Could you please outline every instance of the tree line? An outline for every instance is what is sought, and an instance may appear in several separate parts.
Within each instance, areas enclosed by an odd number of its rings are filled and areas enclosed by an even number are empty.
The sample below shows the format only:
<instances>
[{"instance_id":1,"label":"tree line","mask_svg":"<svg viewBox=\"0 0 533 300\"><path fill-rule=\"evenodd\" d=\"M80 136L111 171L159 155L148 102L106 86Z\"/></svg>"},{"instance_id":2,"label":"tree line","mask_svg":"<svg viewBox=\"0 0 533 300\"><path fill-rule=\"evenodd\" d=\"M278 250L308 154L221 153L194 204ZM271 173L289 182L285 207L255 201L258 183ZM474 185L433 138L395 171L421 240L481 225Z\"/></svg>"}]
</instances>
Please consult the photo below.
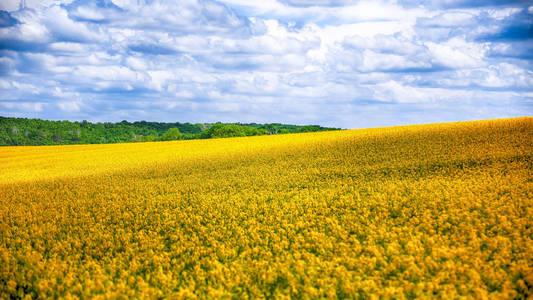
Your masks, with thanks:
<instances>
[{"instance_id":1,"label":"tree line","mask_svg":"<svg viewBox=\"0 0 533 300\"><path fill-rule=\"evenodd\" d=\"M93 123L86 121L54 121L38 119L0 117L0 146L33 145L56 145L134 142L163 141L177 140L233 137L322 131L340 129L312 125L302 126L276 123L264 124L250 123L246 124L238 123L170 123L141 121L133 122L124 121L116 123L107 122L103 123Z\"/></svg>"}]
</instances>

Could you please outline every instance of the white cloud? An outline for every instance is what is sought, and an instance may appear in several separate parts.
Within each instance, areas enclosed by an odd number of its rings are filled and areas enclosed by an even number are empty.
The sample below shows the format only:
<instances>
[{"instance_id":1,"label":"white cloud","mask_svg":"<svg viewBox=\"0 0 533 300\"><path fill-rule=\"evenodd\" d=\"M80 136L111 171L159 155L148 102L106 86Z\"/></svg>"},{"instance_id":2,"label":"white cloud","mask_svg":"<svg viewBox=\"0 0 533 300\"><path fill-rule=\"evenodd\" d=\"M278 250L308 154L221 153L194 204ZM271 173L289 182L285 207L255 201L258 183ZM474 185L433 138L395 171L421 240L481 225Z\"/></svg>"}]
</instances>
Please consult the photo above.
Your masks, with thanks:
<instances>
[{"instance_id":1,"label":"white cloud","mask_svg":"<svg viewBox=\"0 0 533 300\"><path fill-rule=\"evenodd\" d=\"M151 80L149 86L154 89L158 91L162 91L166 86L168 81L172 79L175 79L175 74L171 71L162 70L160 71L149 71L148 73L151 78Z\"/></svg>"},{"instance_id":2,"label":"white cloud","mask_svg":"<svg viewBox=\"0 0 533 300\"><path fill-rule=\"evenodd\" d=\"M76 67L75 71L78 76L90 79L102 80L111 81L136 81L139 77L139 73L137 73L128 68L121 66L99 66L83 65Z\"/></svg>"},{"instance_id":3,"label":"white cloud","mask_svg":"<svg viewBox=\"0 0 533 300\"><path fill-rule=\"evenodd\" d=\"M146 70L148 67L148 65L146 61L138 57L135 57L131 56L126 58L126 65L132 69L135 70Z\"/></svg>"},{"instance_id":4,"label":"white cloud","mask_svg":"<svg viewBox=\"0 0 533 300\"><path fill-rule=\"evenodd\" d=\"M316 123L333 126L356 127L471 118L531 114L531 92L533 85L528 41L489 37L499 35L522 15L530 13L531 7L503 6L469 7L463 2L438 3L430 1L317 1L269 0L259 1L225 0L148 1L118 0L102 2L80 1L28 1L29 9L17 10L12 0L2 3L10 12L6 27L0 27L0 101L3 113L13 115L21 113L46 118L72 118L105 121L145 118L160 121L187 121L194 122L217 121Z\"/></svg>"},{"instance_id":5,"label":"white cloud","mask_svg":"<svg viewBox=\"0 0 533 300\"><path fill-rule=\"evenodd\" d=\"M482 68L468 69L458 70L454 71L447 76L440 79L440 83L445 86L456 87L467 87L476 86L489 88L506 89L513 89L518 90L531 88L533 85L533 72L508 63L501 63Z\"/></svg>"},{"instance_id":6,"label":"white cloud","mask_svg":"<svg viewBox=\"0 0 533 300\"><path fill-rule=\"evenodd\" d=\"M33 102L0 102L0 107L2 107L6 109L24 112L39 112L43 111L44 104L43 103Z\"/></svg>"},{"instance_id":7,"label":"white cloud","mask_svg":"<svg viewBox=\"0 0 533 300\"><path fill-rule=\"evenodd\" d=\"M78 101L61 101L63 102L58 102L58 106L62 111L69 112L79 112L82 108L82 103Z\"/></svg>"},{"instance_id":8,"label":"white cloud","mask_svg":"<svg viewBox=\"0 0 533 300\"><path fill-rule=\"evenodd\" d=\"M452 68L473 68L483 66L487 64L483 59L484 58L484 54L487 49L486 45L477 43L467 42L460 38L453 38L448 41L439 44L432 42L425 43L433 57L433 60L437 63L444 66Z\"/></svg>"},{"instance_id":9,"label":"white cloud","mask_svg":"<svg viewBox=\"0 0 533 300\"><path fill-rule=\"evenodd\" d=\"M86 53L88 50L87 46L83 44L79 43L67 42L57 42L49 44L48 48L53 51L61 52L74 53Z\"/></svg>"},{"instance_id":10,"label":"white cloud","mask_svg":"<svg viewBox=\"0 0 533 300\"><path fill-rule=\"evenodd\" d=\"M19 8L19 0L5 0L1 2L0 3L0 9L3 10L9 11L13 11Z\"/></svg>"},{"instance_id":11,"label":"white cloud","mask_svg":"<svg viewBox=\"0 0 533 300\"><path fill-rule=\"evenodd\" d=\"M78 18L91 21L95 21L97 22L105 20L105 15L94 7L80 6L71 12L71 16L72 15Z\"/></svg>"},{"instance_id":12,"label":"white cloud","mask_svg":"<svg viewBox=\"0 0 533 300\"><path fill-rule=\"evenodd\" d=\"M4 27L0 28L0 39L5 40L16 40L31 43L44 43L50 41L50 35L49 31L45 25L41 23L41 21L36 13L29 11L24 11L15 15L17 19L20 23L16 26Z\"/></svg>"},{"instance_id":13,"label":"white cloud","mask_svg":"<svg viewBox=\"0 0 533 300\"><path fill-rule=\"evenodd\" d=\"M425 26L446 27L468 26L473 24L477 20L473 19L476 17L472 12L464 11L453 11L451 12L444 12L436 16L429 18L422 18L420 22Z\"/></svg>"}]
</instances>

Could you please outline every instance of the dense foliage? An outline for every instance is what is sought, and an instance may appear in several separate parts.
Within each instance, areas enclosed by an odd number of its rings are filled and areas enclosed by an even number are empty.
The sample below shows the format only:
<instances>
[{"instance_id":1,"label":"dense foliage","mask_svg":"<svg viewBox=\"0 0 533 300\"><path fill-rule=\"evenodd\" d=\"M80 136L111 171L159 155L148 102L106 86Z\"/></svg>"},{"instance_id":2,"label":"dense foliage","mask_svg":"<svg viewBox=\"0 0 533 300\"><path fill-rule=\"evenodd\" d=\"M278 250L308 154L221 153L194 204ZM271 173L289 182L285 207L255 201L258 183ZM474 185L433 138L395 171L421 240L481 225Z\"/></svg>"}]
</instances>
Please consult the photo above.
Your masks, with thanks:
<instances>
[{"instance_id":1,"label":"dense foliage","mask_svg":"<svg viewBox=\"0 0 533 300\"><path fill-rule=\"evenodd\" d=\"M12 118L0 117L0 146L29 145L54 145L134 142L186 139L214 138L302 132L333 130L338 128L327 128L316 125L302 126L273 123L274 124L250 124L198 123L194 124L188 123L163 123L142 121L138 122L100 123L61 121L51 121L38 119Z\"/></svg>"},{"instance_id":2,"label":"dense foliage","mask_svg":"<svg viewBox=\"0 0 533 300\"><path fill-rule=\"evenodd\" d=\"M393 299L433 298L452 299L531 299L533 292L533 117L502 120L238 138L131 144L0 148L0 298L155 298L237 298L328 298Z\"/></svg>"}]
</instances>

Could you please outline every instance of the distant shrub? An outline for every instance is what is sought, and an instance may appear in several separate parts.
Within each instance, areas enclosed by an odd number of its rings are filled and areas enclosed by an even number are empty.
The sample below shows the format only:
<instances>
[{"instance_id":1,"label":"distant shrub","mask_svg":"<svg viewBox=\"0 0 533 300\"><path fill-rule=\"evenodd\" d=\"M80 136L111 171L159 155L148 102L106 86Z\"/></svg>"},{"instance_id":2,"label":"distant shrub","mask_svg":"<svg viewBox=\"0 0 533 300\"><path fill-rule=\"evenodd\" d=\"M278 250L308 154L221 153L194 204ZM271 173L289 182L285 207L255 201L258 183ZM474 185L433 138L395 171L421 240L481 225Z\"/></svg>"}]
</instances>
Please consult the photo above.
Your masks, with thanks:
<instances>
[{"instance_id":1,"label":"distant shrub","mask_svg":"<svg viewBox=\"0 0 533 300\"><path fill-rule=\"evenodd\" d=\"M235 137L246 136L245 128L236 124L220 124L218 123L213 125L209 128L202 132L202 138L216 138Z\"/></svg>"},{"instance_id":2,"label":"distant shrub","mask_svg":"<svg viewBox=\"0 0 533 300\"><path fill-rule=\"evenodd\" d=\"M181 139L182 135L179 129L177 128L170 128L161 136L161 140L166 141L177 140Z\"/></svg>"}]
</instances>

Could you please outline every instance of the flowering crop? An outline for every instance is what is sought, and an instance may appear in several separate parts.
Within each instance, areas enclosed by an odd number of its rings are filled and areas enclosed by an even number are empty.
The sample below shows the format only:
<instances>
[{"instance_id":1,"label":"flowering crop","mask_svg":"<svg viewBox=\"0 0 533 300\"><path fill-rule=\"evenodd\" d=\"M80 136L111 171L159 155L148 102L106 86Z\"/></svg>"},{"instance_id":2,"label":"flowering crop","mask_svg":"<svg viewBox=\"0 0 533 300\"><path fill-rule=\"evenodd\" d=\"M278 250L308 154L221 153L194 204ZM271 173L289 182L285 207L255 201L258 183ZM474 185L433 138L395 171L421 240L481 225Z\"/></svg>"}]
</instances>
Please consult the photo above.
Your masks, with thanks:
<instances>
[{"instance_id":1,"label":"flowering crop","mask_svg":"<svg viewBox=\"0 0 533 300\"><path fill-rule=\"evenodd\" d=\"M533 117L497 120L241 138L129 144L0 148L0 298L232 298L442 298L527 298L533 296Z\"/></svg>"}]
</instances>

